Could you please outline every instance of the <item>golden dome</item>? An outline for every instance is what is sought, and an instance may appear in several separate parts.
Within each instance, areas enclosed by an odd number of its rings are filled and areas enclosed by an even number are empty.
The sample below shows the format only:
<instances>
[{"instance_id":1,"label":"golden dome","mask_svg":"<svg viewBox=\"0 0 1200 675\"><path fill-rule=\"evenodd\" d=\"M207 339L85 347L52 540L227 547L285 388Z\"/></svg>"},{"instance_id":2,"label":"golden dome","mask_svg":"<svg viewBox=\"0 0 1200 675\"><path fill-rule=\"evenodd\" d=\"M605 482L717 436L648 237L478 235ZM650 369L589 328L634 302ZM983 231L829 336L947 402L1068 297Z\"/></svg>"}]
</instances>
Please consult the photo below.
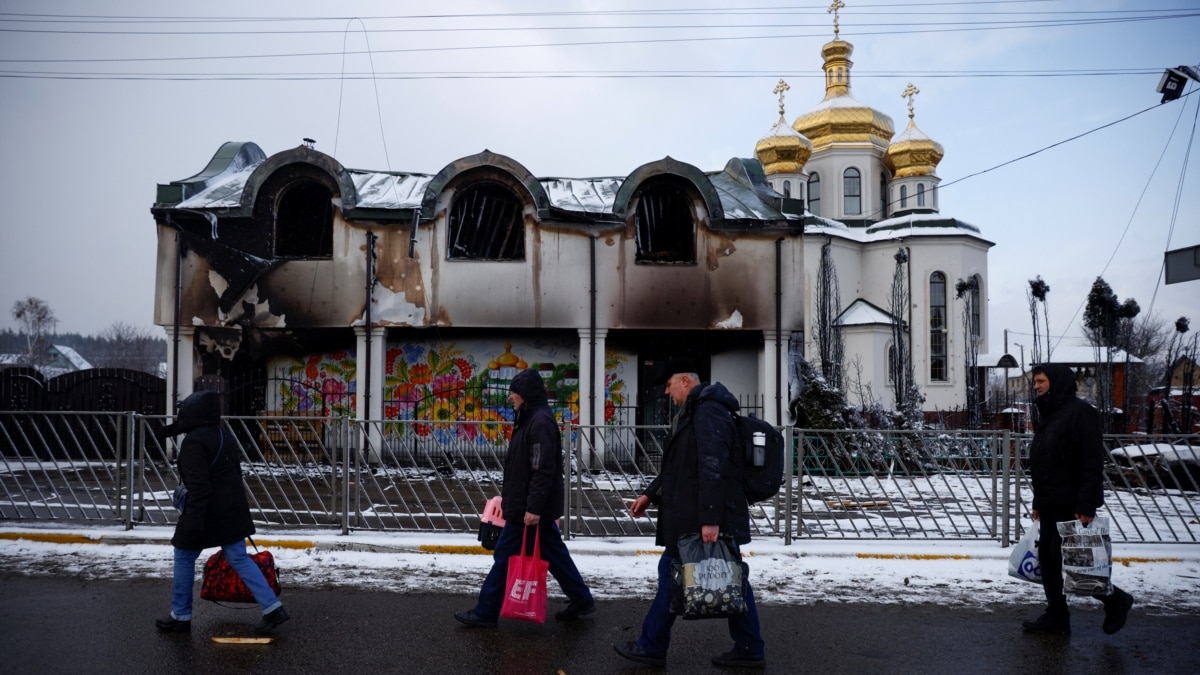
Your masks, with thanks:
<instances>
[{"instance_id":1,"label":"golden dome","mask_svg":"<svg viewBox=\"0 0 1200 675\"><path fill-rule=\"evenodd\" d=\"M520 360L518 356L514 355L511 351L512 346L511 343L505 343L505 352L495 359L495 361L499 367L515 367L519 364Z\"/></svg>"},{"instance_id":2,"label":"golden dome","mask_svg":"<svg viewBox=\"0 0 1200 675\"><path fill-rule=\"evenodd\" d=\"M894 127L890 117L859 102L850 95L850 72L853 65L849 58L853 50L853 45L838 38L822 47L826 85L826 96L816 109L797 118L793 124L793 129L810 140L816 153L836 144L871 144L883 152L894 134Z\"/></svg>"},{"instance_id":3,"label":"golden dome","mask_svg":"<svg viewBox=\"0 0 1200 675\"><path fill-rule=\"evenodd\" d=\"M782 114L778 121L765 136L758 141L755 147L755 155L762 165L766 176L783 173L792 174L801 173L813 150L812 143L806 138L788 125Z\"/></svg>"},{"instance_id":4,"label":"golden dome","mask_svg":"<svg viewBox=\"0 0 1200 675\"><path fill-rule=\"evenodd\" d=\"M884 156L884 162L895 178L914 176L933 175L938 164L944 156L944 147L926 135L916 125L911 118L906 128L888 148Z\"/></svg>"}]
</instances>

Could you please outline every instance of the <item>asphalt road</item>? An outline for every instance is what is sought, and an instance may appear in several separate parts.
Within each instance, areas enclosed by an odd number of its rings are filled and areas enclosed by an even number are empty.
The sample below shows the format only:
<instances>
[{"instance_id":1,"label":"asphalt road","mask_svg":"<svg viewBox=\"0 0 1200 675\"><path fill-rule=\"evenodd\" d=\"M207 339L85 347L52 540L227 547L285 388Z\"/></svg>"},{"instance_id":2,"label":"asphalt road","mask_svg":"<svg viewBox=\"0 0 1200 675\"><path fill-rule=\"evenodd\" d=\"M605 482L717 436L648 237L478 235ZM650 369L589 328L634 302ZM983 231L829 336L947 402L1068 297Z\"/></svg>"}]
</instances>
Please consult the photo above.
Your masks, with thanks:
<instances>
[{"instance_id":1,"label":"asphalt road","mask_svg":"<svg viewBox=\"0 0 1200 675\"><path fill-rule=\"evenodd\" d=\"M191 634L159 634L152 619L167 612L169 580L100 581L0 573L0 673L344 673L348 672L562 674L654 672L621 659L612 649L613 643L635 638L649 600L601 600L595 618L569 624L502 621L498 630L460 627L451 612L472 606L473 597L285 587L282 597L292 617L269 646L213 644L211 636L250 635L258 610L224 607L198 599ZM1037 607L998 606L989 611L922 605L850 604L760 605L770 673L1014 673L1025 675L1044 673L1200 673L1200 616L1149 617L1134 609L1126 629L1113 637L1102 634L1100 604L1076 601L1071 638L1051 638L1021 634L1020 621L1037 613ZM677 622L666 673L724 672L708 660L731 646L723 621Z\"/></svg>"}]
</instances>

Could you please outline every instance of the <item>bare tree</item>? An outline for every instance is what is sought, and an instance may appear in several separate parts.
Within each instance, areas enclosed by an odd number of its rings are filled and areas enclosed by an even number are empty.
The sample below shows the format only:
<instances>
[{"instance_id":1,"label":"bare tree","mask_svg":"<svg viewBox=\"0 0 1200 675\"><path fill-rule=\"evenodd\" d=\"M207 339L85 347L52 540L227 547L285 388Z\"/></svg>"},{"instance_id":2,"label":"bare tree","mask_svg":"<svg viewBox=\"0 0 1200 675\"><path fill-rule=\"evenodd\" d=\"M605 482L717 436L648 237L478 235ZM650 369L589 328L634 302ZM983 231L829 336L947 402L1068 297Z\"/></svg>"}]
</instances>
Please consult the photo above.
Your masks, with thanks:
<instances>
[{"instance_id":1,"label":"bare tree","mask_svg":"<svg viewBox=\"0 0 1200 675\"><path fill-rule=\"evenodd\" d=\"M125 368L157 374L159 364L165 356L165 343L156 331L123 322L115 322L98 335L103 342L102 353L96 360L95 366Z\"/></svg>"},{"instance_id":2,"label":"bare tree","mask_svg":"<svg viewBox=\"0 0 1200 675\"><path fill-rule=\"evenodd\" d=\"M27 343L26 362L30 365L37 367L43 366L48 362L50 341L54 335L58 321L49 305L41 299L30 296L13 304L12 315L22 328Z\"/></svg>"},{"instance_id":3,"label":"bare tree","mask_svg":"<svg viewBox=\"0 0 1200 675\"><path fill-rule=\"evenodd\" d=\"M835 266L832 257L832 245L828 242L822 246L820 264L818 271L814 302L813 334L817 349L821 374L830 385L840 389L844 387L843 376L844 344L840 326L836 325L836 320L841 311L839 285Z\"/></svg>"},{"instance_id":4,"label":"bare tree","mask_svg":"<svg viewBox=\"0 0 1200 675\"><path fill-rule=\"evenodd\" d=\"M1048 310L1047 297L1050 287L1039 275L1035 278L1028 281L1029 287L1026 291L1032 323L1032 347L1031 364L1049 363L1052 350L1048 320ZM1045 356L1043 360L1041 353L1041 338L1044 334L1045 338ZM1038 309L1040 303L1044 321L1039 327Z\"/></svg>"},{"instance_id":5,"label":"bare tree","mask_svg":"<svg viewBox=\"0 0 1200 675\"><path fill-rule=\"evenodd\" d=\"M979 328L977 324L978 280L975 276L966 280L958 280L956 284L956 297L961 300L965 353L965 371L967 419L968 429L978 429L982 427L982 413L980 403L980 393L981 385L978 379L978 356Z\"/></svg>"},{"instance_id":6,"label":"bare tree","mask_svg":"<svg viewBox=\"0 0 1200 675\"><path fill-rule=\"evenodd\" d=\"M888 364L889 371L894 387L896 409L900 428L918 428L921 423L921 412L920 407L924 399L915 381L907 332L908 326L904 318L907 314L910 301L908 290L908 254L905 248L899 248L894 256L895 264L889 302L889 310L893 317L892 330L893 345Z\"/></svg>"}]
</instances>

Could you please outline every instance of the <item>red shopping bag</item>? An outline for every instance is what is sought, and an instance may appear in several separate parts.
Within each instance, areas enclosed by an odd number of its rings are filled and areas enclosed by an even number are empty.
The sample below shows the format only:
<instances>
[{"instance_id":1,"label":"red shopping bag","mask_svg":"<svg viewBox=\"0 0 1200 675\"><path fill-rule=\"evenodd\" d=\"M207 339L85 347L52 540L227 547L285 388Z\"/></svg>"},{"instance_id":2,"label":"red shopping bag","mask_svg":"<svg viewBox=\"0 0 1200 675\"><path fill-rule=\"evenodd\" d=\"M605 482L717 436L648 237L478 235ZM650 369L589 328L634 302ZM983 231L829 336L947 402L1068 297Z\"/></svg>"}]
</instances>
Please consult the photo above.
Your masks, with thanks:
<instances>
[{"instance_id":1,"label":"red shopping bag","mask_svg":"<svg viewBox=\"0 0 1200 675\"><path fill-rule=\"evenodd\" d=\"M252 603L257 601L236 571L231 567L224 555L223 550L218 550L205 562L200 595L202 599L221 602ZM268 584L277 596L281 591L278 579L278 574L272 554L265 549L249 556L263 574Z\"/></svg>"},{"instance_id":2,"label":"red shopping bag","mask_svg":"<svg viewBox=\"0 0 1200 675\"><path fill-rule=\"evenodd\" d=\"M522 535L521 553L509 558L506 589L506 593L501 610L502 617L541 623L545 622L547 603L546 583L549 563L540 558L540 527L534 525L535 533L532 555L525 555L528 527L527 525Z\"/></svg>"}]
</instances>

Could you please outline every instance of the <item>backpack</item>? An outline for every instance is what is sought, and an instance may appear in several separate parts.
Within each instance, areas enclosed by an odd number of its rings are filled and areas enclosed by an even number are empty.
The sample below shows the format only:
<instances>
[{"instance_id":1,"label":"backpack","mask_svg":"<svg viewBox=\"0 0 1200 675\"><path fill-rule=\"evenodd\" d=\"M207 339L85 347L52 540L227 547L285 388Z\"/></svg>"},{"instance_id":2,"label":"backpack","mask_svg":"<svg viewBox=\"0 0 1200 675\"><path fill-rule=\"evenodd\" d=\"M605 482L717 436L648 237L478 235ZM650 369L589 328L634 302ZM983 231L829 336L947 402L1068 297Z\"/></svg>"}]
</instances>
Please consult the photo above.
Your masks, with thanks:
<instances>
[{"instance_id":1,"label":"backpack","mask_svg":"<svg viewBox=\"0 0 1200 675\"><path fill-rule=\"evenodd\" d=\"M743 416L732 412L744 458L742 474L743 488L747 501L752 504L770 499L776 495L783 484L784 476L784 442L782 434L767 421L751 416ZM755 447L754 442L756 433L761 433L765 445ZM759 458L754 457L760 448Z\"/></svg>"}]
</instances>

